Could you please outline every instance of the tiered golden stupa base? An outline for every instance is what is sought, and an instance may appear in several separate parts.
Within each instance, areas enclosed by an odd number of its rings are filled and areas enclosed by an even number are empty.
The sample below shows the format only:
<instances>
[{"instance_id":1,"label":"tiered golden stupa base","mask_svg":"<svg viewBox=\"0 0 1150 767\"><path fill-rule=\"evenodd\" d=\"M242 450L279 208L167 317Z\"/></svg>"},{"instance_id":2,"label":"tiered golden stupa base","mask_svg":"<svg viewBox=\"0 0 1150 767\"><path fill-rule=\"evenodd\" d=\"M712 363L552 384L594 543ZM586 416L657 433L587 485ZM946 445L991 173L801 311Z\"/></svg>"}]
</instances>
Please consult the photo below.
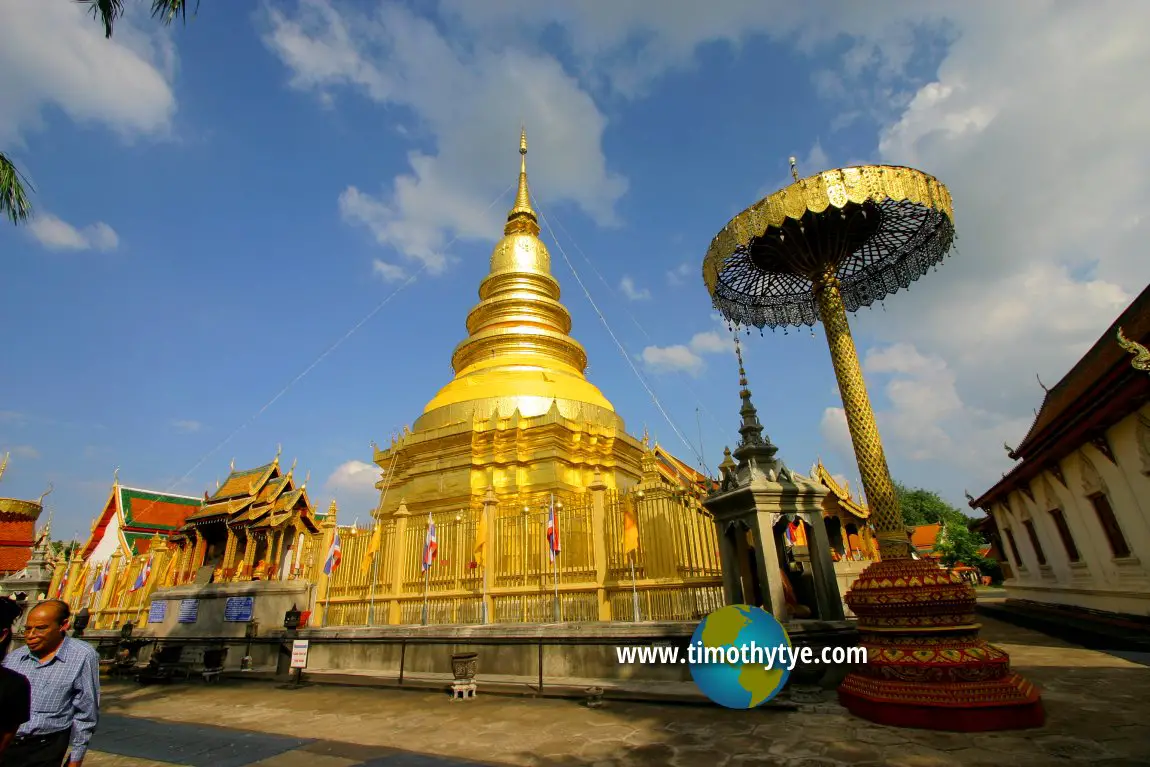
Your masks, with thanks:
<instances>
[{"instance_id":1,"label":"tiered golden stupa base","mask_svg":"<svg viewBox=\"0 0 1150 767\"><path fill-rule=\"evenodd\" d=\"M884 725L965 732L1022 729L1043 725L1044 711L1038 689L1011 669L1008 654L978 638L974 589L959 576L925 560L893 559L874 563L864 571L844 599L858 618L862 645L867 648L868 662L847 675L839 689L839 701L854 715Z\"/></svg>"}]
</instances>

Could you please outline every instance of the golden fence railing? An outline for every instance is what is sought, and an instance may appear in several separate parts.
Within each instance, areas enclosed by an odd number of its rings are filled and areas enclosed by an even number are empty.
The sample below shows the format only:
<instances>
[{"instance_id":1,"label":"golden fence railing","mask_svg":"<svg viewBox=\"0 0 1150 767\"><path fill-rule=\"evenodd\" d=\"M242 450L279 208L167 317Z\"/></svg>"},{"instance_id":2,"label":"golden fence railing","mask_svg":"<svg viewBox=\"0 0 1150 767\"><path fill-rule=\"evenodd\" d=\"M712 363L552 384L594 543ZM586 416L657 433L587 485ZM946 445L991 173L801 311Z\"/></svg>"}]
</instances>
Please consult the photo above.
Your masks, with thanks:
<instances>
[{"instance_id":1,"label":"golden fence railing","mask_svg":"<svg viewBox=\"0 0 1150 767\"><path fill-rule=\"evenodd\" d=\"M439 553L425 580L422 561L428 521L426 514L397 515L375 523L339 527L342 562L329 579L323 572L331 531L303 539L298 577L321 584L311 624L330 627L422 623L425 614L428 624L476 624L485 621L505 623L589 622L607 620L635 621L634 606L637 597L640 620L697 620L723 604L722 583L715 526L695 495L650 485L641 491L598 490L575 494L531 494L484 505L482 496L473 497L463 508L433 513ZM153 590L190 562L192 553L173 546L154 561L151 577L143 588L131 590L147 556L115 560L106 585L97 593L76 596L90 608L94 629L115 629L130 620L137 625L145 623ZM562 548L554 563L549 555L546 521L553 501ZM638 532L638 551L624 552L624 513L633 508ZM486 568L476 562L475 549L481 516L487 514ZM379 532L377 550L369 554L377 527ZM88 583L96 571L85 564Z\"/></svg>"},{"instance_id":2,"label":"golden fence railing","mask_svg":"<svg viewBox=\"0 0 1150 767\"><path fill-rule=\"evenodd\" d=\"M422 565L428 518L415 513L382 521L380 550L363 566L374 528L341 529L343 562L330 579L325 603L315 606L326 613L322 624L329 627L377 624L419 624L426 618L428 624L473 624L483 622L485 598L491 622L555 622L557 615L564 621L633 620L633 591L639 595L640 620L693 620L722 605L721 575L714 524L694 496L658 488L628 494L635 510L639 536L634 581L631 574L631 556L623 551L624 492L603 491L553 496L562 546L556 562L551 561L547 540L547 523L552 497L545 493L506 499L485 509L481 497L474 497L466 508L433 513L439 554L426 578ZM487 572L475 562L476 538L483 513L488 513Z\"/></svg>"}]
</instances>

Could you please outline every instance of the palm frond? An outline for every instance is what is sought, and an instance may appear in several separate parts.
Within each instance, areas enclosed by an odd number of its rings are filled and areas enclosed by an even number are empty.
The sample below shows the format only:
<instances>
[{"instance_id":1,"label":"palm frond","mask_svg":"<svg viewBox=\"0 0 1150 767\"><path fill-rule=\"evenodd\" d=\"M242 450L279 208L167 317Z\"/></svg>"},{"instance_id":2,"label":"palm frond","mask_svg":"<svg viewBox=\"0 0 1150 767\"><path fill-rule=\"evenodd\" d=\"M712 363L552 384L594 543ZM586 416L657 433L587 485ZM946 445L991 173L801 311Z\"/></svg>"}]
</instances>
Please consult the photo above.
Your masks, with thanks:
<instances>
[{"instance_id":1,"label":"palm frond","mask_svg":"<svg viewBox=\"0 0 1150 767\"><path fill-rule=\"evenodd\" d=\"M0 214L6 215L14 224L22 223L30 217L32 210L25 187L30 191L34 191L31 185L15 166L4 154L0 152Z\"/></svg>"},{"instance_id":2,"label":"palm frond","mask_svg":"<svg viewBox=\"0 0 1150 767\"><path fill-rule=\"evenodd\" d=\"M115 20L124 14L124 0L78 0L76 1L90 6L91 15L104 26L106 38L112 38Z\"/></svg>"},{"instance_id":3,"label":"palm frond","mask_svg":"<svg viewBox=\"0 0 1150 767\"><path fill-rule=\"evenodd\" d=\"M178 15L185 24L186 21L187 0L152 0L152 17L158 19L165 25L170 25L173 20ZM198 12L199 4L199 0L196 0L195 10L193 12L194 17Z\"/></svg>"}]
</instances>

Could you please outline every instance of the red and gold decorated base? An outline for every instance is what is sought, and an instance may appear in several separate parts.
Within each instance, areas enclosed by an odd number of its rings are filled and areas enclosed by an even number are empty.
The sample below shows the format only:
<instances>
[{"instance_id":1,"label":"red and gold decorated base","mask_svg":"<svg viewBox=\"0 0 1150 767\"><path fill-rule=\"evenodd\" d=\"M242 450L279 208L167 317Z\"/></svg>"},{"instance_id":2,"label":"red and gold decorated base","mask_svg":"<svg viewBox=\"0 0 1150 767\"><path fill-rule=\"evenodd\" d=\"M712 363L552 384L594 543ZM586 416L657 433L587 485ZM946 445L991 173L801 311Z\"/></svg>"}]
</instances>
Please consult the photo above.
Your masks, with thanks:
<instances>
[{"instance_id":1,"label":"red and gold decorated base","mask_svg":"<svg viewBox=\"0 0 1150 767\"><path fill-rule=\"evenodd\" d=\"M858 618L862 645L867 648L868 662L847 675L839 690L840 702L855 715L885 725L956 731L978 731L1019 729L1041 726L1045 716L1037 688L1011 670L1007 653L979 639L975 611L976 591L957 574L946 571L927 560L889 559L871 564L860 576L844 599Z\"/></svg>"}]
</instances>

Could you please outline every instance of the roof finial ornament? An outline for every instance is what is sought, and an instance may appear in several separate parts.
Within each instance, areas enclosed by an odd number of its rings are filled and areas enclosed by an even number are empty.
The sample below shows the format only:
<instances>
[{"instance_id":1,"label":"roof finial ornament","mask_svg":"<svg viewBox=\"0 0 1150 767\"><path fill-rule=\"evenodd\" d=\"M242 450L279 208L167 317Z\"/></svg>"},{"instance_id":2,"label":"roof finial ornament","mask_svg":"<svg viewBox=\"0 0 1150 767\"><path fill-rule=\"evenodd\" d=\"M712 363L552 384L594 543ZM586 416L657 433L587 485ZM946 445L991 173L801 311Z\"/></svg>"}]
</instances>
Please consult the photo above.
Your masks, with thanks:
<instances>
[{"instance_id":1,"label":"roof finial ornament","mask_svg":"<svg viewBox=\"0 0 1150 767\"><path fill-rule=\"evenodd\" d=\"M0 478L2 478L7 466L10 454L10 452L6 452L4 456L2 461L0 461Z\"/></svg>"},{"instance_id":2,"label":"roof finial ornament","mask_svg":"<svg viewBox=\"0 0 1150 767\"><path fill-rule=\"evenodd\" d=\"M538 226L535 212L531 205L531 198L528 184L526 166L527 142L526 130L523 126L521 133L519 150L521 157L521 167L519 176L518 189L514 206L508 213L508 222L505 228L505 234L509 234L526 231L532 234L538 234Z\"/></svg>"},{"instance_id":3,"label":"roof finial ornament","mask_svg":"<svg viewBox=\"0 0 1150 767\"><path fill-rule=\"evenodd\" d=\"M229 469L231 472L235 472L235 461L234 457L233 457L230 462Z\"/></svg>"},{"instance_id":4,"label":"roof finial ornament","mask_svg":"<svg viewBox=\"0 0 1150 767\"><path fill-rule=\"evenodd\" d=\"M116 466L114 469L113 478L113 485L115 486L119 484L118 477L120 467Z\"/></svg>"},{"instance_id":5,"label":"roof finial ornament","mask_svg":"<svg viewBox=\"0 0 1150 767\"><path fill-rule=\"evenodd\" d=\"M1036 373L1036 378L1040 387L1042 388L1045 393L1049 394L1049 388L1045 386L1041 379L1039 374Z\"/></svg>"},{"instance_id":6,"label":"roof finial ornament","mask_svg":"<svg viewBox=\"0 0 1150 767\"><path fill-rule=\"evenodd\" d=\"M794 181L797 182L799 181L799 177L797 169L797 161L796 157L792 156L789 159L789 164L791 173Z\"/></svg>"},{"instance_id":7,"label":"roof finial ornament","mask_svg":"<svg viewBox=\"0 0 1150 767\"><path fill-rule=\"evenodd\" d=\"M53 492L54 488L53 483L49 482L47 488L44 493L40 496L38 500L38 504L42 506L44 499Z\"/></svg>"},{"instance_id":8,"label":"roof finial ornament","mask_svg":"<svg viewBox=\"0 0 1150 767\"><path fill-rule=\"evenodd\" d=\"M277 449L275 457L273 463L278 464L280 457L282 453L282 444L277 443Z\"/></svg>"},{"instance_id":9,"label":"roof finial ornament","mask_svg":"<svg viewBox=\"0 0 1150 767\"><path fill-rule=\"evenodd\" d=\"M302 485L301 484L301 489L306 489L307 484L310 479L310 469L309 469L305 476L305 479Z\"/></svg>"}]
</instances>

